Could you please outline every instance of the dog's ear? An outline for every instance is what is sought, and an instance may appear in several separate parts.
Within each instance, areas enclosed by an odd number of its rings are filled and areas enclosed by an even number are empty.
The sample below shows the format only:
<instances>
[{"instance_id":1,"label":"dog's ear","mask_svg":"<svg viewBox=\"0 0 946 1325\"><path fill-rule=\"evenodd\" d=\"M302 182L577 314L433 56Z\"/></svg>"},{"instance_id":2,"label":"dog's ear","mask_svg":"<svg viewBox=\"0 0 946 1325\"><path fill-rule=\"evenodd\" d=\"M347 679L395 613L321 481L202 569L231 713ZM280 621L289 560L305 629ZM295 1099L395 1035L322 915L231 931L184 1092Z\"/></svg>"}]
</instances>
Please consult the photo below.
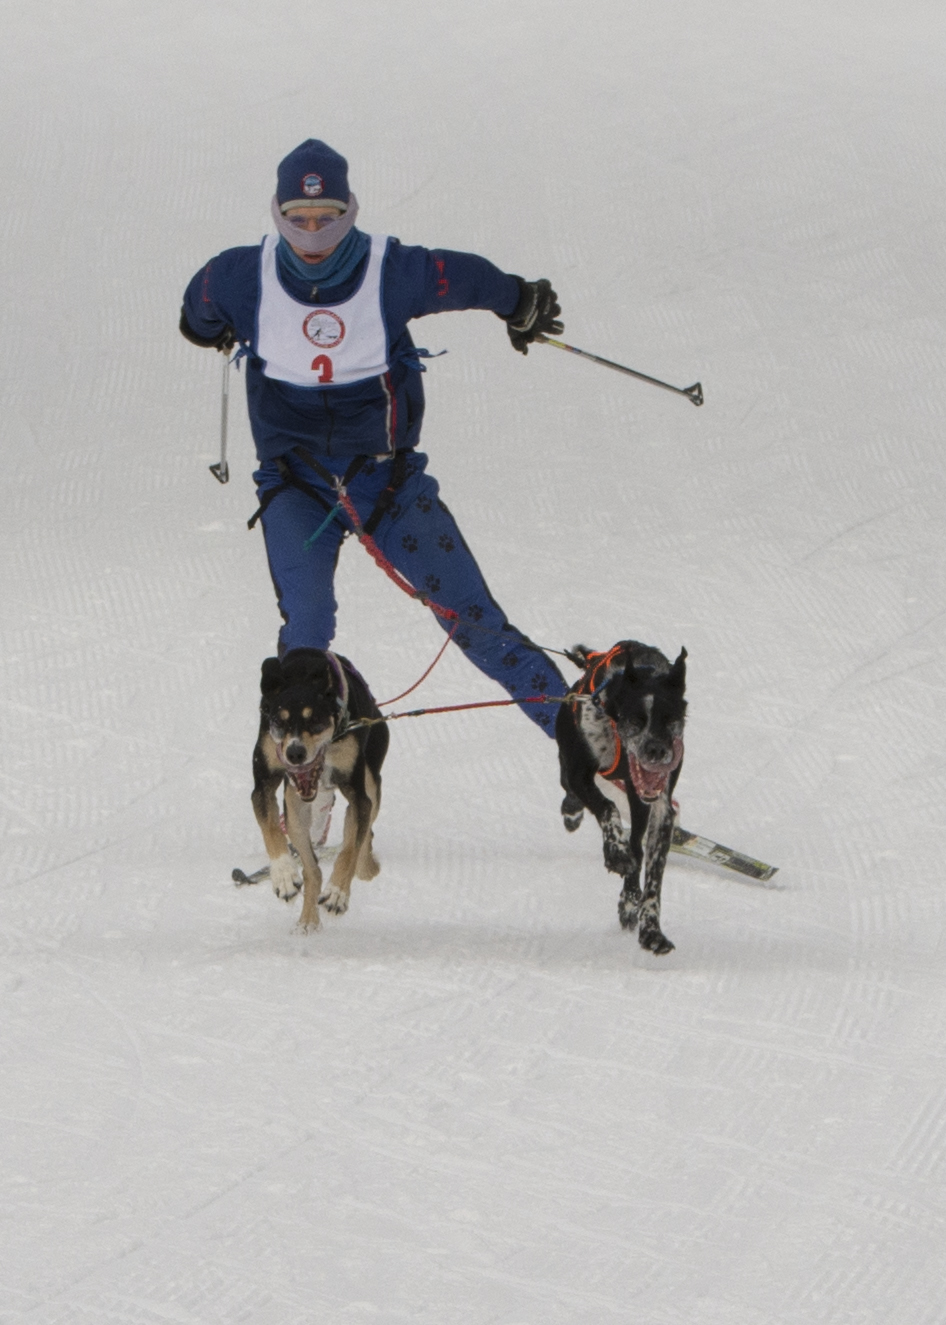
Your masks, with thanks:
<instances>
[{"instance_id":1,"label":"dog's ear","mask_svg":"<svg viewBox=\"0 0 946 1325\"><path fill-rule=\"evenodd\" d=\"M270 657L263 661L261 671L261 693L264 698L276 692L283 685L283 678L282 663L278 657Z\"/></svg>"},{"instance_id":2,"label":"dog's ear","mask_svg":"<svg viewBox=\"0 0 946 1325\"><path fill-rule=\"evenodd\" d=\"M685 661L688 655L685 647L681 647L680 653L671 668L667 681L668 685L673 686L682 690L685 685L686 672Z\"/></svg>"}]
</instances>

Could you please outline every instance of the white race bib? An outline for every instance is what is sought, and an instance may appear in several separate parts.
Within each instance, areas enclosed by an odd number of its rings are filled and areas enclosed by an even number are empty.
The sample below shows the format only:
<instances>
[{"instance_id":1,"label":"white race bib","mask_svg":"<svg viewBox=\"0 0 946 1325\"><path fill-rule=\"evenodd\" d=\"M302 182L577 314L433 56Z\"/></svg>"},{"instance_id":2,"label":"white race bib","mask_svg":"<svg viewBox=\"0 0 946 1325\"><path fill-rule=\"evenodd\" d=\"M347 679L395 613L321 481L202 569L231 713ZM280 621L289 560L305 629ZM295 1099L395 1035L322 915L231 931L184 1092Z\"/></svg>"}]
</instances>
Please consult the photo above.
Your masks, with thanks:
<instances>
[{"instance_id":1,"label":"white race bib","mask_svg":"<svg viewBox=\"0 0 946 1325\"><path fill-rule=\"evenodd\" d=\"M388 341L381 308L381 271L389 237L372 235L367 269L359 287L349 300L326 308L298 302L285 291L278 278L276 267L277 235L267 235L261 247L261 291L257 322L257 354L263 361L263 372L266 376L301 386L345 385L384 375L388 370ZM317 283L318 265L313 267L313 284Z\"/></svg>"}]
</instances>

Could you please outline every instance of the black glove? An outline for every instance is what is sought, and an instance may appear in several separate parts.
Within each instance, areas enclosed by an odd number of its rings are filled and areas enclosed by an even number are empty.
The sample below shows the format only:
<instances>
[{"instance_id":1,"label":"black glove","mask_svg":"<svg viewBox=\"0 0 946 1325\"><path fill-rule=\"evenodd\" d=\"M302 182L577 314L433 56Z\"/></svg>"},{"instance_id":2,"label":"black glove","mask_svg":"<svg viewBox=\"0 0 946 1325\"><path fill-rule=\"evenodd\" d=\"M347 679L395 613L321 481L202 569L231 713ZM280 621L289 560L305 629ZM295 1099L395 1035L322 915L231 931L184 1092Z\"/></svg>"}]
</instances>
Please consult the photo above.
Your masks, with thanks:
<instances>
[{"instance_id":1,"label":"black glove","mask_svg":"<svg viewBox=\"0 0 946 1325\"><path fill-rule=\"evenodd\" d=\"M542 279L532 282L516 277L520 287L520 298L515 311L506 318L507 330L513 348L524 354L528 354L528 345L540 335L559 335L563 330L563 323L557 319L561 311L556 294L548 280Z\"/></svg>"},{"instance_id":2,"label":"black glove","mask_svg":"<svg viewBox=\"0 0 946 1325\"><path fill-rule=\"evenodd\" d=\"M192 330L186 318L184 309L182 306L179 328L182 335L191 343L200 347L213 348L226 354L236 345L236 337L234 328L228 325L214 337L208 338L200 336Z\"/></svg>"}]
</instances>

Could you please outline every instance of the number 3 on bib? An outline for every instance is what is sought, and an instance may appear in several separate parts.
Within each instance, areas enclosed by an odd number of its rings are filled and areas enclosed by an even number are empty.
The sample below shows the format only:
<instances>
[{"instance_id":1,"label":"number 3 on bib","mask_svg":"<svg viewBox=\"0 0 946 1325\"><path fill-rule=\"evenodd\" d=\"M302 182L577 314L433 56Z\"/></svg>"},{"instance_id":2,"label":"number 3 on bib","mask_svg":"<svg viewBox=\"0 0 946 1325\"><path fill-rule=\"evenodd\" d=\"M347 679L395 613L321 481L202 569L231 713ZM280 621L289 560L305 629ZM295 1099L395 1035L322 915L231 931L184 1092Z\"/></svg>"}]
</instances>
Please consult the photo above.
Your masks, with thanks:
<instances>
[{"instance_id":1,"label":"number 3 on bib","mask_svg":"<svg viewBox=\"0 0 946 1325\"><path fill-rule=\"evenodd\" d=\"M320 374L318 379L320 383L331 383L333 380L333 366L332 361L329 356L322 354L313 359L311 366L311 370Z\"/></svg>"}]
</instances>

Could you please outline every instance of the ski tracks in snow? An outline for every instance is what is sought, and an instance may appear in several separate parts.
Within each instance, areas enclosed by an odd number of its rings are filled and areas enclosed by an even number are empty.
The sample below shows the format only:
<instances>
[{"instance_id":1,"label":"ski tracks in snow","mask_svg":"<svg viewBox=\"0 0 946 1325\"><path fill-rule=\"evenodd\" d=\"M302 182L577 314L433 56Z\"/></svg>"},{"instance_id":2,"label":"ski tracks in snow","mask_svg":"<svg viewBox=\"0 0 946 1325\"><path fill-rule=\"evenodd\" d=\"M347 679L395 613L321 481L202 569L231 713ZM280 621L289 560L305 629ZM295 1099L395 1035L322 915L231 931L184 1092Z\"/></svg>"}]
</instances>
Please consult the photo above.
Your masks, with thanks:
<instances>
[{"instance_id":1,"label":"ski tracks in snow","mask_svg":"<svg viewBox=\"0 0 946 1325\"><path fill-rule=\"evenodd\" d=\"M271 95L313 40L238 3L147 14L55 4L42 34L22 11L8 15L5 270L3 413L10 498L0 537L5 566L0 910L4 1211L0 1314L18 1325L309 1325L309 1321L495 1325L837 1325L940 1325L945 1131L942 1023L943 596L941 322L942 22L864 9L758 6L752 18L675 2L659 13L608 3L578 24L535 3L440 15L413 3L361 22L329 3L318 53L337 73L315 123L309 90ZM681 793L687 826L780 864L783 889L764 891L671 857L663 909L677 952L654 960L621 932L595 826L563 834L554 748L514 712L467 714L394 723L378 832L381 877L355 886L349 914L305 938L267 888L234 890L228 871L262 858L249 800L258 672L278 625L253 512L249 439L234 400L231 485L213 485L220 364L174 338L180 288L209 253L255 239L275 160L298 138L323 132L350 156L367 222L416 242L482 249L507 268L553 277L574 342L672 381L703 379L702 411L538 347L520 362L494 320L472 312L424 324L424 342L452 353L432 367L425 438L444 491L509 617L544 644L605 646L629 635L690 653L690 716ZM443 639L437 627L348 545L339 564L339 646L383 694L410 685ZM417 702L461 703L495 693L451 650ZM568 90L569 109L536 118L552 86Z\"/></svg>"}]
</instances>

